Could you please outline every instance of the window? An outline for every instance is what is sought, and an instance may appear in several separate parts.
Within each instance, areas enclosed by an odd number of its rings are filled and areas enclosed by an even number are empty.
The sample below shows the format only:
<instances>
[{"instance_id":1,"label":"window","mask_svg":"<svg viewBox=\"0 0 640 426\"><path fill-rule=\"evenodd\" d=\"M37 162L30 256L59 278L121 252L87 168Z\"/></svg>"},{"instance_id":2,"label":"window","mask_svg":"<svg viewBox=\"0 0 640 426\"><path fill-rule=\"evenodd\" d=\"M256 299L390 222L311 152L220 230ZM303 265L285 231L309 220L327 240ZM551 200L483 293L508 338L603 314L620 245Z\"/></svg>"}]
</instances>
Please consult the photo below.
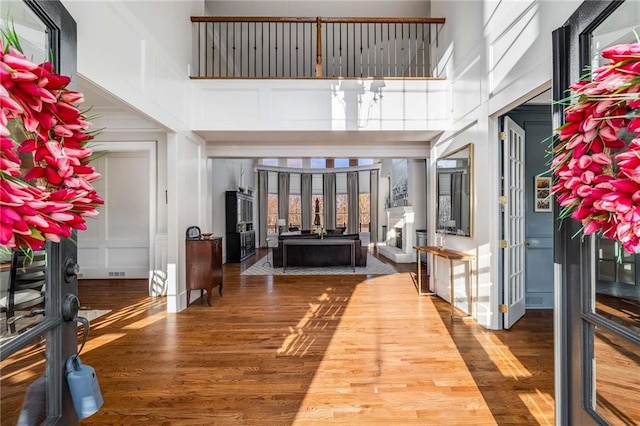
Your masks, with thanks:
<instances>
[{"instance_id":1,"label":"window","mask_svg":"<svg viewBox=\"0 0 640 426\"><path fill-rule=\"evenodd\" d=\"M324 228L324 215L323 194L313 195L312 200L312 213L313 211L312 226L315 227L319 226ZM317 205L315 204L317 200Z\"/></svg>"},{"instance_id":2,"label":"window","mask_svg":"<svg viewBox=\"0 0 640 426\"><path fill-rule=\"evenodd\" d=\"M312 201L311 211L313 215L312 218L312 226L319 226L314 224L317 222L316 213L319 214L320 227L325 227L324 212L324 205L323 188L324 174L312 174L312 192L311 203ZM315 204L316 198L318 201L319 212L316 212L316 208Z\"/></svg>"},{"instance_id":3,"label":"window","mask_svg":"<svg viewBox=\"0 0 640 426\"><path fill-rule=\"evenodd\" d=\"M311 168L319 169L323 169L326 168L326 159L324 158L312 158L310 164L311 164Z\"/></svg>"},{"instance_id":4,"label":"window","mask_svg":"<svg viewBox=\"0 0 640 426\"><path fill-rule=\"evenodd\" d=\"M347 194L336 194L336 227L346 227L348 222L348 198Z\"/></svg>"},{"instance_id":5,"label":"window","mask_svg":"<svg viewBox=\"0 0 640 426\"><path fill-rule=\"evenodd\" d=\"M262 159L262 165L274 166L278 166L278 159L276 158L268 158Z\"/></svg>"},{"instance_id":6,"label":"window","mask_svg":"<svg viewBox=\"0 0 640 426\"><path fill-rule=\"evenodd\" d=\"M287 167L296 168L302 168L302 159L287 159Z\"/></svg>"},{"instance_id":7,"label":"window","mask_svg":"<svg viewBox=\"0 0 640 426\"><path fill-rule=\"evenodd\" d=\"M267 203L268 203L267 226L267 233L276 233L278 232L276 224L278 217L278 194L269 193Z\"/></svg>"},{"instance_id":8,"label":"window","mask_svg":"<svg viewBox=\"0 0 640 426\"><path fill-rule=\"evenodd\" d=\"M373 159L358 159L358 166L360 166L373 165L374 163Z\"/></svg>"},{"instance_id":9,"label":"window","mask_svg":"<svg viewBox=\"0 0 640 426\"><path fill-rule=\"evenodd\" d=\"M359 232L370 232L370 225L371 219L370 214L371 204L370 187L371 171L361 171L358 176L359 180L359 192L360 190L359 199Z\"/></svg>"},{"instance_id":10,"label":"window","mask_svg":"<svg viewBox=\"0 0 640 426\"><path fill-rule=\"evenodd\" d=\"M301 229L301 194L290 194L289 199L289 215L288 222L290 228L296 228Z\"/></svg>"},{"instance_id":11,"label":"window","mask_svg":"<svg viewBox=\"0 0 640 426\"><path fill-rule=\"evenodd\" d=\"M359 196L359 232L370 232L370 193L360 193Z\"/></svg>"},{"instance_id":12,"label":"window","mask_svg":"<svg viewBox=\"0 0 640 426\"><path fill-rule=\"evenodd\" d=\"M269 172L267 178L268 189L267 208L267 234L274 233L278 233L276 222L278 218L278 177L276 172Z\"/></svg>"},{"instance_id":13,"label":"window","mask_svg":"<svg viewBox=\"0 0 640 426\"><path fill-rule=\"evenodd\" d=\"M346 227L348 222L348 201L347 178L347 173L336 173L336 220L335 227L338 228Z\"/></svg>"},{"instance_id":14,"label":"window","mask_svg":"<svg viewBox=\"0 0 640 426\"><path fill-rule=\"evenodd\" d=\"M335 159L334 167L336 168L343 167L349 167L349 159L345 158L338 158L340 159Z\"/></svg>"}]
</instances>

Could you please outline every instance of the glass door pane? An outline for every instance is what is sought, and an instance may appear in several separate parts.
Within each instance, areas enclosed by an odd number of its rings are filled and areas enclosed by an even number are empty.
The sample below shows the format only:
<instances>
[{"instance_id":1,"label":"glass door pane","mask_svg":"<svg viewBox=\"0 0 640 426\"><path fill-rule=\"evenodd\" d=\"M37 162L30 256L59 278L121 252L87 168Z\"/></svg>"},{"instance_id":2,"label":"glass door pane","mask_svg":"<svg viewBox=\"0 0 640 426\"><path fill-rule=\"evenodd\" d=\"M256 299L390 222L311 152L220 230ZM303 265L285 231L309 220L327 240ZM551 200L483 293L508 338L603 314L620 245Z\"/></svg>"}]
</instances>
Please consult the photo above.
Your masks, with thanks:
<instances>
[{"instance_id":1,"label":"glass door pane","mask_svg":"<svg viewBox=\"0 0 640 426\"><path fill-rule=\"evenodd\" d=\"M29 399L37 402L38 420L44 403L47 424L77 424L76 414L71 407L71 398L67 387L63 385L63 367L67 357L76 354L78 337L75 322L64 320L62 314L63 296L74 297L77 293L77 280L74 274L78 250L73 241L63 239L60 243L46 243L46 269L44 273L44 299L38 305L27 307L16 315L4 311L4 325L15 325L15 332L9 327L10 335L0 341L0 356L2 404L2 424L5 424L5 403L7 408L7 424L16 424L22 402ZM55 69L64 75L75 76L76 53L76 24L58 0L35 1L0 0L0 28L5 31L16 31L23 53L34 63L51 61ZM14 129L20 126L10 119L8 127L12 130L10 136L20 143L24 140L23 133ZM8 287L3 286L10 280L3 276L1 280L3 294L0 298L7 300ZM9 272L18 270L19 265L9 268ZM30 262L21 261L26 267L30 267ZM28 164L29 158L24 158L23 164ZM41 424L36 421L25 424Z\"/></svg>"},{"instance_id":2,"label":"glass door pane","mask_svg":"<svg viewBox=\"0 0 640 426\"><path fill-rule=\"evenodd\" d=\"M0 387L2 391L2 397L0 401L0 410L3 425L30 424L41 424L46 418L46 404L45 351L46 344L44 340L39 340L34 344L28 345L23 349L15 353L0 363Z\"/></svg>"},{"instance_id":3,"label":"glass door pane","mask_svg":"<svg viewBox=\"0 0 640 426\"><path fill-rule=\"evenodd\" d=\"M635 425L640 424L640 401L638 397L640 393L640 359L637 346L616 334L600 327L596 327L594 344L595 372L595 410L600 415L611 425Z\"/></svg>"},{"instance_id":4,"label":"glass door pane","mask_svg":"<svg viewBox=\"0 0 640 426\"><path fill-rule=\"evenodd\" d=\"M596 239L592 260L595 265L595 276L583 304L583 324L585 332L582 350L584 366L582 379L584 408L598 422L614 425L640 424L640 347L640 281L637 275L638 254L625 252L618 242L601 237ZM602 51L610 46L637 42L637 35L640 28L640 1L625 1L594 29L589 40L590 63L592 70L610 61L602 57ZM628 143L631 138L627 133L619 136Z\"/></svg>"}]
</instances>

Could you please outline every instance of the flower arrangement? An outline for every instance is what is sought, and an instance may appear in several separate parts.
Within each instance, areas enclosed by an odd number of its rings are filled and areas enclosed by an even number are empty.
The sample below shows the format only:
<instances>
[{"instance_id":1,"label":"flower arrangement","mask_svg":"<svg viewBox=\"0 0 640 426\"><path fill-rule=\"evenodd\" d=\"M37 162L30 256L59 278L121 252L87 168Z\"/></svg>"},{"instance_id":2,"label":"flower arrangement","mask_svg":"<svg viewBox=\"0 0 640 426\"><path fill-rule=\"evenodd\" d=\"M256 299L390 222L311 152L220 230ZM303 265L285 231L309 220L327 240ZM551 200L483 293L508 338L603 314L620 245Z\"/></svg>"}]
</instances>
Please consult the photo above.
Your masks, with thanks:
<instances>
[{"instance_id":1,"label":"flower arrangement","mask_svg":"<svg viewBox=\"0 0 640 426\"><path fill-rule=\"evenodd\" d=\"M591 80L578 81L569 88L575 93L568 99L572 102L565 110L566 122L556 130L560 141L553 149L553 159L551 168L555 177L555 184L552 189L561 208L560 218L570 217L581 222L583 235L598 233L619 242L627 252L634 253L640 244L640 43L613 46L603 51L602 56L609 61L594 71Z\"/></svg>"},{"instance_id":2,"label":"flower arrangement","mask_svg":"<svg viewBox=\"0 0 640 426\"><path fill-rule=\"evenodd\" d=\"M55 73L51 61L35 65L24 54L14 30L3 31L0 47L0 249L11 249L36 250L43 247L46 240L57 242L62 238L70 237L73 229L84 230L86 226L85 219L98 214L96 207L104 202L91 185L99 176L89 162L92 151L84 146L96 135L87 131L90 124L77 105L83 101L82 93L68 89L69 77Z\"/></svg>"}]
</instances>

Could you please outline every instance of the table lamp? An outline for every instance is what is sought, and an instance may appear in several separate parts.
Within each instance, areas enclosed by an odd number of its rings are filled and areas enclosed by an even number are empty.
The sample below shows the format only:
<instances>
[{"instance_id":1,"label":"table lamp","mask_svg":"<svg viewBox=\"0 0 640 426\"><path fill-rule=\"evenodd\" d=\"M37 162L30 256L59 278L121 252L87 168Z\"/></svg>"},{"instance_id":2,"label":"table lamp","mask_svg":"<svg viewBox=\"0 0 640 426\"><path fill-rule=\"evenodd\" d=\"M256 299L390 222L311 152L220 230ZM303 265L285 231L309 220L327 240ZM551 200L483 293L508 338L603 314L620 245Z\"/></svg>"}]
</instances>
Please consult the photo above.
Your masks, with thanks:
<instances>
[{"instance_id":1,"label":"table lamp","mask_svg":"<svg viewBox=\"0 0 640 426\"><path fill-rule=\"evenodd\" d=\"M278 233L281 234L282 232L282 227L285 227L286 225L286 219L280 218L281 219L277 219L276 225L278 228Z\"/></svg>"}]
</instances>

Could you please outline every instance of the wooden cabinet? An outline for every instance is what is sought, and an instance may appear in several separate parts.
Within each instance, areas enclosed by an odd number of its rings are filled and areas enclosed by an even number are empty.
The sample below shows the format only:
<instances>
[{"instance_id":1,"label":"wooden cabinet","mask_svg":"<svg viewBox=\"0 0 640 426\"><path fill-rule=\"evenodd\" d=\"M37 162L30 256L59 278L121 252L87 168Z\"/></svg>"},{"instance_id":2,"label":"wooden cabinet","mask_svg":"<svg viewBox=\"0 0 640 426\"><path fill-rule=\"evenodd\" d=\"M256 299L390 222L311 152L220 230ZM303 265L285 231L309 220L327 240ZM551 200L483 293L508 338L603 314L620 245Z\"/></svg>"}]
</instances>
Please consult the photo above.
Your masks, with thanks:
<instances>
[{"instance_id":1,"label":"wooden cabinet","mask_svg":"<svg viewBox=\"0 0 640 426\"><path fill-rule=\"evenodd\" d=\"M207 302L210 307L212 291L215 287L219 287L219 294L222 295L223 289L222 258L222 237L214 237L207 240L186 240L186 276L187 298L187 304L189 304L191 290L201 289L207 291Z\"/></svg>"},{"instance_id":2,"label":"wooden cabinet","mask_svg":"<svg viewBox=\"0 0 640 426\"><path fill-rule=\"evenodd\" d=\"M225 215L226 221L226 258L227 262L240 262L255 254L255 232L253 229L253 199L251 195L235 191L227 191L225 199L226 203L225 207L226 211Z\"/></svg>"}]
</instances>

